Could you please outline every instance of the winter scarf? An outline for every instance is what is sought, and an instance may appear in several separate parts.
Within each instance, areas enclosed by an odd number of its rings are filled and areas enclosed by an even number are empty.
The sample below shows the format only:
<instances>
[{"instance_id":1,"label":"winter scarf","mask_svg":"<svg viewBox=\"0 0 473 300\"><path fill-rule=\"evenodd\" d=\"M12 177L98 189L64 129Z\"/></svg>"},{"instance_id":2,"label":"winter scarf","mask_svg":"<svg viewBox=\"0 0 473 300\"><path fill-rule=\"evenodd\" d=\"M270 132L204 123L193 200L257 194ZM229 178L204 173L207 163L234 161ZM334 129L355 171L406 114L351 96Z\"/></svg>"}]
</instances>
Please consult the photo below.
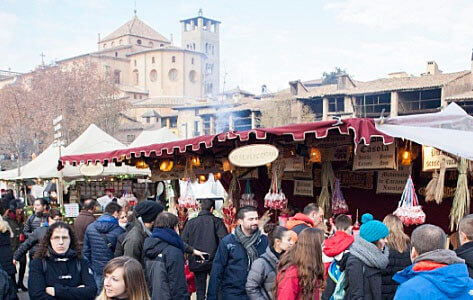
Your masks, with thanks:
<instances>
[{"instance_id":1,"label":"winter scarf","mask_svg":"<svg viewBox=\"0 0 473 300\"><path fill-rule=\"evenodd\" d=\"M66 261L72 258L74 258L78 256L76 251L72 249L69 248L66 252L62 254L57 254L59 253L55 252L51 246L48 246L49 257L55 261Z\"/></svg>"},{"instance_id":2,"label":"winter scarf","mask_svg":"<svg viewBox=\"0 0 473 300\"><path fill-rule=\"evenodd\" d=\"M465 263L465 261L457 256L455 252L451 250L445 249L440 249L428 252L427 252L420 255L414 260L414 264L415 264L422 261L431 261L448 265L459 263Z\"/></svg>"},{"instance_id":3,"label":"winter scarf","mask_svg":"<svg viewBox=\"0 0 473 300\"><path fill-rule=\"evenodd\" d=\"M374 244L367 241L360 237L355 239L355 241L350 248L350 253L362 261L366 266L379 269L385 269L389 262L389 251L387 247L384 253L380 250Z\"/></svg>"},{"instance_id":4,"label":"winter scarf","mask_svg":"<svg viewBox=\"0 0 473 300\"><path fill-rule=\"evenodd\" d=\"M152 232L152 237L154 238L158 238L181 250L184 254L184 246L183 242L181 238L174 230L167 228L161 228L155 227Z\"/></svg>"},{"instance_id":5,"label":"winter scarf","mask_svg":"<svg viewBox=\"0 0 473 300\"><path fill-rule=\"evenodd\" d=\"M256 248L256 245L260 238L261 234L259 230L255 231L251 236L246 236L242 231L241 226L239 226L235 228L235 235L236 237L243 246L245 249L247 253L249 261L249 266L251 266L253 262L257 257L258 259L258 252Z\"/></svg>"}]
</instances>

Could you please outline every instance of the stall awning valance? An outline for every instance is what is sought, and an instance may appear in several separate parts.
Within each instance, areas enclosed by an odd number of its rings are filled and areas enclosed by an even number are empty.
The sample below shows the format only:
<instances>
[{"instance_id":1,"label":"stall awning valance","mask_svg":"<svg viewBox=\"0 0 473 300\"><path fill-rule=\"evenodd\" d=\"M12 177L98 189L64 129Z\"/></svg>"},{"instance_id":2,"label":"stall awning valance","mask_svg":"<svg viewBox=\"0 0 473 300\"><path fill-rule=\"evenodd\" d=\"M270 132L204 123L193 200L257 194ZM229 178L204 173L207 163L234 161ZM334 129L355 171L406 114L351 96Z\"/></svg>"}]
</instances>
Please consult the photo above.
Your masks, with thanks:
<instances>
[{"instance_id":1,"label":"stall awning valance","mask_svg":"<svg viewBox=\"0 0 473 300\"><path fill-rule=\"evenodd\" d=\"M361 141L365 144L369 144L372 137L378 137L382 138L385 144L393 143L394 139L389 136L384 134L377 130L373 119L355 118L345 119L340 122L335 120L291 125L271 128L261 128L244 131L231 131L213 135L200 136L194 138L144 146L98 153L92 153L80 155L74 155L64 156L59 159L60 167L68 163L74 165L92 162L93 163L99 162L104 163L124 160L124 158L155 157L169 157L175 155L188 153L201 154L205 151L211 150L215 153L228 151L244 143L262 143L260 142L272 143L279 140L300 141L304 141L308 135L315 135L316 138L323 138L327 137L329 131L336 130L341 134L346 135L353 134L355 148Z\"/></svg>"}]
</instances>

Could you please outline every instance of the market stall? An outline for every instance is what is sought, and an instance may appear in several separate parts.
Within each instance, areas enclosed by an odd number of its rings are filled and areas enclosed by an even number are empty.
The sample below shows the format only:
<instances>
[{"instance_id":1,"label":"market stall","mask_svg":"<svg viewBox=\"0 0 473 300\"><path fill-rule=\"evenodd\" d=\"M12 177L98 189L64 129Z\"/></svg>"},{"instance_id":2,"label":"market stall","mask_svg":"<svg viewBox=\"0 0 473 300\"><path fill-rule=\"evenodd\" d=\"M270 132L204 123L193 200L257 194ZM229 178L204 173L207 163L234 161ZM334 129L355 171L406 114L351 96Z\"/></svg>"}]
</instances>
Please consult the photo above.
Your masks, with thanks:
<instances>
[{"instance_id":1,"label":"market stall","mask_svg":"<svg viewBox=\"0 0 473 300\"><path fill-rule=\"evenodd\" d=\"M234 131L182 140L111 151L61 157L60 166L75 166L83 164L122 164L134 166L143 165L150 166L153 181L183 179L189 182L205 182L211 173L224 184L228 195L222 209L228 225L233 215L234 209L243 204L257 205L260 212L271 208L274 217L281 216L281 212L288 205L301 210L307 203L316 202L323 207L327 215L343 212L352 215L370 212L381 220L386 215L394 212L403 218L406 225L413 225L425 222L441 225L444 229L454 228L459 216L469 212L469 201L468 178L463 165L454 157L429 146L434 146L469 159L467 150L455 152L440 144L423 144L429 140L418 140L413 136L407 136L417 130L412 128L405 135L390 133L386 126L394 126L395 119L378 120L353 118L343 120L326 121L271 128L261 128L239 132ZM186 189L173 186L176 197L173 201L176 206L194 209L198 204L193 196L188 196ZM432 189L446 191L437 196L437 201L424 201ZM436 168L442 175L442 184L432 183ZM454 115L451 109L446 112L451 115L449 122L458 121L460 113L457 109ZM457 138L469 136L470 132L457 133ZM430 121L424 117L419 123L425 125ZM464 191L455 197L454 190ZM460 176L462 184L457 190ZM441 163L449 167L440 168Z\"/></svg>"}]
</instances>

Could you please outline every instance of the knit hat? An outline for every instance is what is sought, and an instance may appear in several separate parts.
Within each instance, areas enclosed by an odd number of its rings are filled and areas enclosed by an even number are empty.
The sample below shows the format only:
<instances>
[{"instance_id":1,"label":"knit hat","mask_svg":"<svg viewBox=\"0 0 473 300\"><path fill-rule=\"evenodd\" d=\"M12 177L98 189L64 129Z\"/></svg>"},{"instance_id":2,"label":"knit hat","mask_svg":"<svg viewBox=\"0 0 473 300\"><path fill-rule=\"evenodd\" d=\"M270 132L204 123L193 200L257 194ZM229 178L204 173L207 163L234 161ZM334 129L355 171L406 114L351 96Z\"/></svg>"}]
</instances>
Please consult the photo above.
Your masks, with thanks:
<instances>
[{"instance_id":1,"label":"knit hat","mask_svg":"<svg viewBox=\"0 0 473 300\"><path fill-rule=\"evenodd\" d=\"M159 204L153 201L147 200L141 202L135 207L135 211L138 217L141 217L144 223L150 223L154 221L156 219L157 215L163 211L163 207Z\"/></svg>"},{"instance_id":2,"label":"knit hat","mask_svg":"<svg viewBox=\"0 0 473 300\"><path fill-rule=\"evenodd\" d=\"M361 219L362 225L360 229L360 236L365 240L369 242L375 242L389 235L389 231L386 225L379 221L374 219L372 215L368 213L365 214L363 214Z\"/></svg>"}]
</instances>

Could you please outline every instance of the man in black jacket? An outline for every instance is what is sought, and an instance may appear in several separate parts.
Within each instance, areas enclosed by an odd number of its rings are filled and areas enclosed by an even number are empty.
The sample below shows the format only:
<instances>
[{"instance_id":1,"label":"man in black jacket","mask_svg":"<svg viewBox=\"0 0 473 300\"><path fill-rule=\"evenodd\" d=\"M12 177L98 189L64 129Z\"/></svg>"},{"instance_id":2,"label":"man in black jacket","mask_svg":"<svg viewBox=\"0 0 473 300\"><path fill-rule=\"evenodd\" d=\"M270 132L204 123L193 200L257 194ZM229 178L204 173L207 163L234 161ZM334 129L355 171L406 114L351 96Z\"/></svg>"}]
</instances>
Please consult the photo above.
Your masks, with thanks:
<instances>
[{"instance_id":1,"label":"man in black jacket","mask_svg":"<svg viewBox=\"0 0 473 300\"><path fill-rule=\"evenodd\" d=\"M24 228L24 233L27 238L28 238L30 234L32 234L35 229L39 227L42 227L47 220L47 218L43 215L46 209L47 205L46 200L42 198L39 198L34 200L33 205L34 213L26 220Z\"/></svg>"},{"instance_id":2,"label":"man in black jacket","mask_svg":"<svg viewBox=\"0 0 473 300\"><path fill-rule=\"evenodd\" d=\"M13 257L14 259L14 264L21 259L21 257L29 251L30 260L32 260L35 253L41 241L45 235L48 229L48 227L57 222L62 220L62 215L60 211L56 209L51 209L48 214L44 215L48 221L45 226L40 227L34 230L29 236L24 243L23 242L15 252Z\"/></svg>"},{"instance_id":3,"label":"man in black jacket","mask_svg":"<svg viewBox=\"0 0 473 300\"><path fill-rule=\"evenodd\" d=\"M200 257L192 256L189 261L189 265L190 271L194 272L196 286L197 300L201 300L205 299L206 293L206 282L212 267L212 262L221 239L226 236L228 232L222 220L219 218L213 215L214 201L207 199L201 199L201 212L199 212L198 216L188 221L184 228L182 235L183 241L193 247L210 254L209 255L206 260L202 260Z\"/></svg>"},{"instance_id":4,"label":"man in black jacket","mask_svg":"<svg viewBox=\"0 0 473 300\"><path fill-rule=\"evenodd\" d=\"M458 233L461 246L457 249L455 251L458 257L464 259L468 269L469 277L473 279L473 214L465 216L461 221L460 220Z\"/></svg>"}]
</instances>

